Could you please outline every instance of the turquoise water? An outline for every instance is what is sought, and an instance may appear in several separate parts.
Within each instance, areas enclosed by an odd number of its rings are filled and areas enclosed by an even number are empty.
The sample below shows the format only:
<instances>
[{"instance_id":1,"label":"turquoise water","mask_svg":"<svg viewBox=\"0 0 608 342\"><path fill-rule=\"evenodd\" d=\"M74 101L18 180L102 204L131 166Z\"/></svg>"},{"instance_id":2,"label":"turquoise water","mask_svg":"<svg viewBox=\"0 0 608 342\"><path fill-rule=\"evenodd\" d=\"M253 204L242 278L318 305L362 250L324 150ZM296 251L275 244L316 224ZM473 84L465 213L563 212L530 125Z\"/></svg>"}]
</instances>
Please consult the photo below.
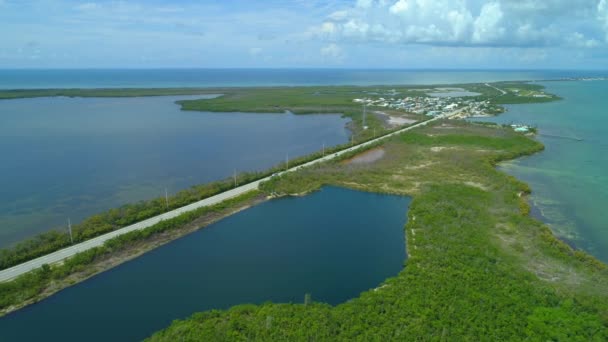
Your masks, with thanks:
<instances>
[{"instance_id":1,"label":"turquoise water","mask_svg":"<svg viewBox=\"0 0 608 342\"><path fill-rule=\"evenodd\" d=\"M404 228L410 198L367 193L333 187L327 187L304 197L272 200L229 217L206 228L154 250L138 258L63 291L43 301L0 319L0 341L135 341L165 327L174 319L187 317L194 312L217 308L227 308L240 303L287 302L302 303L306 293L310 293L314 301L337 304L357 296L360 292L377 287L388 277L394 276L401 270L406 257Z\"/></svg>"},{"instance_id":2,"label":"turquoise water","mask_svg":"<svg viewBox=\"0 0 608 342\"><path fill-rule=\"evenodd\" d=\"M608 76L608 72L563 70L411 70L377 69L373 70L357 69L129 69L63 69L0 70L0 89L35 88L93 88L106 87L110 88L125 87L209 87L232 86L281 86L304 85L375 85L408 84L444 84L523 80L538 80L557 79L569 77L585 77Z\"/></svg>"},{"instance_id":3,"label":"turquoise water","mask_svg":"<svg viewBox=\"0 0 608 342\"><path fill-rule=\"evenodd\" d=\"M553 228L566 241L589 252L604 262L608 262L608 221L605 216L608 202L608 81L578 81L576 82L546 82L541 84L547 87L547 91L561 96L565 100L543 104L515 105L508 106L508 112L490 121L505 123L524 123L538 126L540 134L539 139L544 143L546 151L505 164L500 168L531 185L533 192L531 199L537 210L537 214Z\"/></svg>"},{"instance_id":4,"label":"turquoise water","mask_svg":"<svg viewBox=\"0 0 608 342\"><path fill-rule=\"evenodd\" d=\"M284 161L287 154L292 158L305 155L321 149L324 143L328 146L348 142L349 134L345 126L348 120L338 115L310 115L184 112L173 102L179 99L198 98L202 96L181 96L177 97L115 98L43 98L0 101L0 239L0 248L26 237L65 224L69 216L73 223L95 213L127 203L163 196L166 188L170 194L190 186L232 176L235 169L240 172L266 169Z\"/></svg>"}]
</instances>

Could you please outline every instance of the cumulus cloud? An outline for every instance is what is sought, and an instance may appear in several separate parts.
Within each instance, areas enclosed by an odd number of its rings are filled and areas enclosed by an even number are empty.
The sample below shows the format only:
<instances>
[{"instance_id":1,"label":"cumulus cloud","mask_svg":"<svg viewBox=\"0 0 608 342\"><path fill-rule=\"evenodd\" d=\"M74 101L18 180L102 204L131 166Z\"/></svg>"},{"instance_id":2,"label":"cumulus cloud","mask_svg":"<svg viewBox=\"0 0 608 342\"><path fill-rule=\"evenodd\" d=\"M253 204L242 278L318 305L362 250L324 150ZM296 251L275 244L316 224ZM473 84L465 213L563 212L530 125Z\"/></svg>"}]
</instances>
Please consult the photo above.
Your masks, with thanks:
<instances>
[{"instance_id":1,"label":"cumulus cloud","mask_svg":"<svg viewBox=\"0 0 608 342\"><path fill-rule=\"evenodd\" d=\"M326 46L325 46L320 49L321 56L325 58L330 59L337 61L341 61L343 59L344 55L343 51L337 44L333 43L330 44Z\"/></svg>"},{"instance_id":2,"label":"cumulus cloud","mask_svg":"<svg viewBox=\"0 0 608 342\"><path fill-rule=\"evenodd\" d=\"M499 41L502 39L505 33L505 28L501 26L504 15L499 2L490 2L492 3L487 3L482 6L479 16L475 20L473 26L474 28L472 38L473 43L489 43Z\"/></svg>"},{"instance_id":3,"label":"cumulus cloud","mask_svg":"<svg viewBox=\"0 0 608 342\"><path fill-rule=\"evenodd\" d=\"M569 0L358 0L354 6L331 13L322 24L311 29L308 34L335 42L346 41L359 42L407 43L452 46L548 46L571 45L579 47L597 47L599 34L608 41L608 0L578 0L575 5Z\"/></svg>"}]
</instances>

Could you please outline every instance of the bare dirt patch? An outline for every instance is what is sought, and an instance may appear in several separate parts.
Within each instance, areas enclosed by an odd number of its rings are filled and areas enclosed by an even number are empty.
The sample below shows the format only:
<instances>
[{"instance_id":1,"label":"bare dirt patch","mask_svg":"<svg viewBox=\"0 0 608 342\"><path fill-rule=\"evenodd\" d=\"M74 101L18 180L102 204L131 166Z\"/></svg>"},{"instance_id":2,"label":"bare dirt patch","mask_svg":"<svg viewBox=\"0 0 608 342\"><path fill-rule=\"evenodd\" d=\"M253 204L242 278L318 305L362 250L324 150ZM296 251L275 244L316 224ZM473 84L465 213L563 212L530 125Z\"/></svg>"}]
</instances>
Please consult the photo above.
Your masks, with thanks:
<instances>
[{"instance_id":1,"label":"bare dirt patch","mask_svg":"<svg viewBox=\"0 0 608 342\"><path fill-rule=\"evenodd\" d=\"M350 159L344 161L344 164L351 165L365 164L369 164L373 163L382 158L385 154L384 148L377 148L362 153L357 155Z\"/></svg>"},{"instance_id":2,"label":"bare dirt patch","mask_svg":"<svg viewBox=\"0 0 608 342\"><path fill-rule=\"evenodd\" d=\"M488 187L483 184L477 182L469 181L465 181L464 184L480 189L486 191L488 190Z\"/></svg>"},{"instance_id":3,"label":"bare dirt patch","mask_svg":"<svg viewBox=\"0 0 608 342\"><path fill-rule=\"evenodd\" d=\"M437 162L427 162L429 163L424 163L416 165L411 165L403 167L403 169L408 170L416 170L426 168L435 164L437 164Z\"/></svg>"},{"instance_id":4,"label":"bare dirt patch","mask_svg":"<svg viewBox=\"0 0 608 342\"><path fill-rule=\"evenodd\" d=\"M394 127L416 123L419 120L410 117L406 114L400 113L388 113L385 111L374 111L374 115L383 121L386 127Z\"/></svg>"}]
</instances>

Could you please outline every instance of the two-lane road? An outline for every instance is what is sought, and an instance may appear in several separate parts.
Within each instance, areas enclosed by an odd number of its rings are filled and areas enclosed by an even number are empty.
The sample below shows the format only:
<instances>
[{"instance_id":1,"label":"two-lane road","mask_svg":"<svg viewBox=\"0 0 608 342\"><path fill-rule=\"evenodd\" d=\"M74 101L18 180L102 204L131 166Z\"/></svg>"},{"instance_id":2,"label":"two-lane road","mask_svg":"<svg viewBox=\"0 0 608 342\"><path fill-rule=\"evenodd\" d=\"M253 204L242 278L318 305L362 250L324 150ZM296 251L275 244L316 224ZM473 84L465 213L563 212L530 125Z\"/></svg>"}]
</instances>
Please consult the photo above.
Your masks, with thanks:
<instances>
[{"instance_id":1,"label":"two-lane road","mask_svg":"<svg viewBox=\"0 0 608 342\"><path fill-rule=\"evenodd\" d=\"M153 226L161 221L173 218L190 211L203 207L215 205L223 201L243 194L250 191L257 189L260 183L269 180L271 176L238 187L233 189L202 200L125 227L116 230L111 232L37 258L12 267L4 270L0 271L0 282L8 281L23 274L40 267L45 264L52 264L63 260L76 254L102 245L107 241L115 237L137 230L141 230ZM337 158L345 154L356 150L362 147L368 146L380 141L427 124L433 121L458 114L461 110L456 111L424 121L380 137L314 160L279 173L278 175L294 171L319 163Z\"/></svg>"}]
</instances>

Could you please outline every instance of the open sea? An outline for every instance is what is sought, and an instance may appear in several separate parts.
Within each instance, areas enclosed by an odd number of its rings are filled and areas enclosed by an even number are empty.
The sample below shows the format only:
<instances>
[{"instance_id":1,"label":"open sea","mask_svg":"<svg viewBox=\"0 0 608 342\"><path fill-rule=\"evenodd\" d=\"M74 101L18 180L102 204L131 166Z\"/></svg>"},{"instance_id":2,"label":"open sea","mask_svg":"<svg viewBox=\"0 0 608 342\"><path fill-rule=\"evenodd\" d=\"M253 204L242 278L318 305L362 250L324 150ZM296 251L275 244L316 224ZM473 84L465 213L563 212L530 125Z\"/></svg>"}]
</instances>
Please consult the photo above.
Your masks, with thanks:
<instances>
[{"instance_id":1,"label":"open sea","mask_svg":"<svg viewBox=\"0 0 608 342\"><path fill-rule=\"evenodd\" d=\"M507 124L518 123L537 126L539 130L538 138L546 147L543 152L502 164L501 169L528 183L533 191L531 198L537 217L548 223L559 236L574 247L584 249L604 262L608 262L608 219L605 212L608 205L608 100L608 81L565 81L563 82L542 82L548 92L561 96L564 100L542 104L524 104L507 106L508 112L497 117L483 120Z\"/></svg>"},{"instance_id":2,"label":"open sea","mask_svg":"<svg viewBox=\"0 0 608 342\"><path fill-rule=\"evenodd\" d=\"M150 88L175 87L224 87L247 86L300 86L323 85L373 85L438 84L486 82L522 80L552 80L566 78L608 76L608 71L544 70L540 71L528 70L439 70L401 70L379 69L372 70L358 69L125 69L89 69L81 70L45 69L0 70L0 89L65 88L118 88L127 87Z\"/></svg>"}]
</instances>

